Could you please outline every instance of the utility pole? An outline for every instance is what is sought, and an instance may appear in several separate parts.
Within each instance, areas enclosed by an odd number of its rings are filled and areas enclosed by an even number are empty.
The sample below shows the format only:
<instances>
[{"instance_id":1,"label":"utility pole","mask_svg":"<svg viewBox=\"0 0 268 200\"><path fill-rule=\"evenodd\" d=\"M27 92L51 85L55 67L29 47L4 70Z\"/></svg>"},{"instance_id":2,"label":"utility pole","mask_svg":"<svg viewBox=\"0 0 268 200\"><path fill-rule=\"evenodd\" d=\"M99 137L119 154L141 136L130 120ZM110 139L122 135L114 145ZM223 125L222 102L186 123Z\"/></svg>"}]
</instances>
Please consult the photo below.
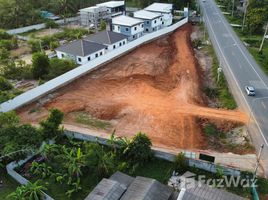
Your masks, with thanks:
<instances>
[{"instance_id":1,"label":"utility pole","mask_svg":"<svg viewBox=\"0 0 268 200\"><path fill-rule=\"evenodd\" d=\"M246 4L244 14L242 28L242 32L244 30L245 22L246 18L247 10L249 4L249 0L246 0Z\"/></svg>"},{"instance_id":2,"label":"utility pole","mask_svg":"<svg viewBox=\"0 0 268 200\"><path fill-rule=\"evenodd\" d=\"M266 36L268 31L268 22L267 22L264 35L259 49L259 52L263 51L262 50L265 39Z\"/></svg>"},{"instance_id":3,"label":"utility pole","mask_svg":"<svg viewBox=\"0 0 268 200\"><path fill-rule=\"evenodd\" d=\"M255 180L257 175L257 171L259 167L261 155L262 152L264 147L264 144L262 144L260 148L256 163L256 165L253 176L253 184Z\"/></svg>"}]
</instances>

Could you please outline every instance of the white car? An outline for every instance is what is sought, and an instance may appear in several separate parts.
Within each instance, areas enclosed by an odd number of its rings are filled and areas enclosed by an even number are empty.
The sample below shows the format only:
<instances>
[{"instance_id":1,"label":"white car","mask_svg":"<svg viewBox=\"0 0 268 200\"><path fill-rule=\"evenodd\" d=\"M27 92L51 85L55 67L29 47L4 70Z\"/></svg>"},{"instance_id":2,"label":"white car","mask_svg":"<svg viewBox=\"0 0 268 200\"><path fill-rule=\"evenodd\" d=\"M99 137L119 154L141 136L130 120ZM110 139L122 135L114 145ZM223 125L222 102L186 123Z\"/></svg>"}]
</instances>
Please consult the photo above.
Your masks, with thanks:
<instances>
[{"instance_id":1,"label":"white car","mask_svg":"<svg viewBox=\"0 0 268 200\"><path fill-rule=\"evenodd\" d=\"M255 96L255 88L252 86L245 86L245 89L248 96Z\"/></svg>"}]
</instances>

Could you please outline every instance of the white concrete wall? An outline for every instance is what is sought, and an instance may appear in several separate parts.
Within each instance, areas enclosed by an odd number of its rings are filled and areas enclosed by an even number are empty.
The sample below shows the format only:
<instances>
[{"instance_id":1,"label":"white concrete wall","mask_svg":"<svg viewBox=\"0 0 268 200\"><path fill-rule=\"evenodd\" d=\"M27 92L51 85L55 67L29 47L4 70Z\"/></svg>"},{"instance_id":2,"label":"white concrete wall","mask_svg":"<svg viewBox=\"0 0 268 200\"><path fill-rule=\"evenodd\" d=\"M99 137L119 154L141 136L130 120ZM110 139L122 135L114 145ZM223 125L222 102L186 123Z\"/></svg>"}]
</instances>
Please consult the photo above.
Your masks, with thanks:
<instances>
[{"instance_id":1,"label":"white concrete wall","mask_svg":"<svg viewBox=\"0 0 268 200\"><path fill-rule=\"evenodd\" d=\"M24 93L18 96L13 99L6 102L0 104L0 112L7 112L13 110L37 100L41 97L52 92L61 87L62 87L97 68L103 64L111 61L114 59L123 55L146 43L156 39L172 32L188 22L188 18L186 18L173 25L159 30L151 33L147 34L140 38L131 42L129 42L122 48L118 48L112 51L106 53L105 55L95 59L91 62L76 68L43 84Z\"/></svg>"},{"instance_id":2,"label":"white concrete wall","mask_svg":"<svg viewBox=\"0 0 268 200\"><path fill-rule=\"evenodd\" d=\"M126 40L128 39L124 39L124 40L119 41L111 45L108 45L108 51L111 51L120 47L120 42L122 47L123 46L126 45L128 41ZM115 45L115 49L114 47Z\"/></svg>"},{"instance_id":3,"label":"white concrete wall","mask_svg":"<svg viewBox=\"0 0 268 200\"><path fill-rule=\"evenodd\" d=\"M151 26L153 28L163 25L162 24L161 18L163 19L162 15L161 17L154 19L153 21L152 19Z\"/></svg>"},{"instance_id":4,"label":"white concrete wall","mask_svg":"<svg viewBox=\"0 0 268 200\"><path fill-rule=\"evenodd\" d=\"M162 13L163 16L164 26L170 26L171 25L173 20L173 16L172 13Z\"/></svg>"},{"instance_id":5,"label":"white concrete wall","mask_svg":"<svg viewBox=\"0 0 268 200\"><path fill-rule=\"evenodd\" d=\"M136 25L132 27L131 28L131 35L134 35L143 33L144 29L144 23L142 23L137 25Z\"/></svg>"}]
</instances>

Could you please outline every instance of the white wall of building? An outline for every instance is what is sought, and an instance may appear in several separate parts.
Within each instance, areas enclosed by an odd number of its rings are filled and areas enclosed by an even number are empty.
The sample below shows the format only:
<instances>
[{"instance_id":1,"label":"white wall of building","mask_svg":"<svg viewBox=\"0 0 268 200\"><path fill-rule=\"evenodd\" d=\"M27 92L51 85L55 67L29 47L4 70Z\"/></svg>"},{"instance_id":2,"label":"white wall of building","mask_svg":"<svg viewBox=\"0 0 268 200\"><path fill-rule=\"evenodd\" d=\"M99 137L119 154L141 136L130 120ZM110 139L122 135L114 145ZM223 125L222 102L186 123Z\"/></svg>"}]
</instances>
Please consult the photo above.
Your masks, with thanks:
<instances>
[{"instance_id":1,"label":"white wall of building","mask_svg":"<svg viewBox=\"0 0 268 200\"><path fill-rule=\"evenodd\" d=\"M122 40L110 45L106 45L108 46L108 49L106 50L111 51L118 48L127 44L127 39L123 39L125 40Z\"/></svg>"},{"instance_id":2,"label":"white wall of building","mask_svg":"<svg viewBox=\"0 0 268 200\"><path fill-rule=\"evenodd\" d=\"M78 64L83 65L81 64L85 64L92 60L105 54L105 49L103 49L101 50L84 57L71 55L72 54L68 54L64 52L56 51L57 55L58 58L61 59L65 58L69 58L73 60Z\"/></svg>"}]
</instances>

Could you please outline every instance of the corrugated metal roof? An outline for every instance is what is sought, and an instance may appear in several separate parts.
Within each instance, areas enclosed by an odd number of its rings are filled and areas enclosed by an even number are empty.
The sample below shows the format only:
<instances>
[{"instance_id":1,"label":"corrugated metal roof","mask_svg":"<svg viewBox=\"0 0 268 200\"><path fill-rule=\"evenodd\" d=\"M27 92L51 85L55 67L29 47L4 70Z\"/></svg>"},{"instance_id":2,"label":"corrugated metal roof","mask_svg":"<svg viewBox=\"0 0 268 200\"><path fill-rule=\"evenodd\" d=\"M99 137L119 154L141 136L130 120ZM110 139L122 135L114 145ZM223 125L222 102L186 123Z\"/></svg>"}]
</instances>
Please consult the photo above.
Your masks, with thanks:
<instances>
[{"instance_id":1,"label":"corrugated metal roof","mask_svg":"<svg viewBox=\"0 0 268 200\"><path fill-rule=\"evenodd\" d=\"M89 41L85 40L78 40L71 42L67 44L57 48L56 51L64 52L75 56L80 56L84 57L101 50L106 48L106 46L105 45L94 42Z\"/></svg>"},{"instance_id":2,"label":"corrugated metal roof","mask_svg":"<svg viewBox=\"0 0 268 200\"><path fill-rule=\"evenodd\" d=\"M151 11L164 13L168 13L172 11L173 5L174 4L159 3L154 3L150 5L143 10L146 10Z\"/></svg>"},{"instance_id":3,"label":"corrugated metal roof","mask_svg":"<svg viewBox=\"0 0 268 200\"><path fill-rule=\"evenodd\" d=\"M123 15L120 16L116 17L112 19L112 23L114 24L126 26L133 26L144 22L142 20L127 16Z\"/></svg>"},{"instance_id":4,"label":"corrugated metal roof","mask_svg":"<svg viewBox=\"0 0 268 200\"><path fill-rule=\"evenodd\" d=\"M86 198L85 200L119 200L122 195L126 189L127 188L124 188L116 181L111 180L107 179L104 178L94 189Z\"/></svg>"},{"instance_id":5,"label":"corrugated metal roof","mask_svg":"<svg viewBox=\"0 0 268 200\"><path fill-rule=\"evenodd\" d=\"M147 19L151 20L162 16L161 14L156 13L145 10L141 10L134 12L134 17L142 19Z\"/></svg>"},{"instance_id":6,"label":"corrugated metal roof","mask_svg":"<svg viewBox=\"0 0 268 200\"><path fill-rule=\"evenodd\" d=\"M168 200L172 193L171 188L170 190L168 186L162 184L155 180L150 178L140 177L136 177L122 197L121 200Z\"/></svg>"},{"instance_id":7,"label":"corrugated metal roof","mask_svg":"<svg viewBox=\"0 0 268 200\"><path fill-rule=\"evenodd\" d=\"M83 39L86 40L96 42L100 44L108 44L110 45L128 38L128 36L118 33L117 33L110 31L101 31L103 32L99 32L93 35L91 35Z\"/></svg>"}]
</instances>

